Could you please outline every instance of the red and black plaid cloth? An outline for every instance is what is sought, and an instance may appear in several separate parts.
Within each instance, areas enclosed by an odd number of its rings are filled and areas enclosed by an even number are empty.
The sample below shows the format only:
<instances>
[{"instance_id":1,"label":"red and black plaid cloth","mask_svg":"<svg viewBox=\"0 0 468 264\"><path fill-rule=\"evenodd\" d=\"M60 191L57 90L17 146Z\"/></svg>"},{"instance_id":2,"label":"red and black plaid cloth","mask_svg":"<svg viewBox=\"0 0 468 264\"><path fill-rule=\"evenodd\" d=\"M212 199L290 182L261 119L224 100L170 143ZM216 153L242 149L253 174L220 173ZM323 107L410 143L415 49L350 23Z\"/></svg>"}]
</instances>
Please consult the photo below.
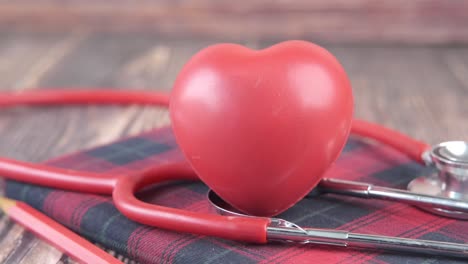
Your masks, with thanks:
<instances>
[{"instance_id":1,"label":"red and black plaid cloth","mask_svg":"<svg viewBox=\"0 0 468 264\"><path fill-rule=\"evenodd\" d=\"M422 256L399 253L388 253L310 245L273 244L256 245L163 230L139 224L128 219L118 212L109 197L64 191L10 181L6 185L6 196L26 202L89 239L142 263L336 263L423 263L466 263L466 260ZM369 200L328 194L306 198L279 217L306 227L329 228L374 234L464 243L468 242L468 222L439 217L403 204L376 200ZM139 171L143 168L182 158L170 130L166 128L119 141L109 145L96 148L53 160L49 164L70 169L107 173L121 173ZM390 148L351 138L339 159L325 176L373 183L378 185L404 188L412 178L433 173ZM213 212L207 200L207 187L200 183L175 182L145 190L138 196L148 202L200 212Z\"/></svg>"}]
</instances>

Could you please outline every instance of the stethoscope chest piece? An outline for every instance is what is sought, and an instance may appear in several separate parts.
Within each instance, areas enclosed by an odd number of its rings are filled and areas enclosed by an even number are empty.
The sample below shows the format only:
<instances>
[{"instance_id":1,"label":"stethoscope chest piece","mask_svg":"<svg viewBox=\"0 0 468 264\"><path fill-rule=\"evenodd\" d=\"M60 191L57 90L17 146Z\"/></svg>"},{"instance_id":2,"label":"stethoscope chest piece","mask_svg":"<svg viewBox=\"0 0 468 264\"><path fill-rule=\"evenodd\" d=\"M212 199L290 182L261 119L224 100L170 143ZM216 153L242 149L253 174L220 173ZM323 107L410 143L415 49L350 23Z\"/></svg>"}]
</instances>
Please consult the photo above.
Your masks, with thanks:
<instances>
[{"instance_id":1,"label":"stethoscope chest piece","mask_svg":"<svg viewBox=\"0 0 468 264\"><path fill-rule=\"evenodd\" d=\"M464 201L468 201L468 142L460 141L450 141L436 145L430 150L426 152L424 158L427 163L436 167L438 173L433 175L419 177L410 182L408 186L408 190L417 193L447 198ZM423 209L439 215L460 219L468 220L468 213L464 212L448 210L440 208L430 207L420 207Z\"/></svg>"}]
</instances>

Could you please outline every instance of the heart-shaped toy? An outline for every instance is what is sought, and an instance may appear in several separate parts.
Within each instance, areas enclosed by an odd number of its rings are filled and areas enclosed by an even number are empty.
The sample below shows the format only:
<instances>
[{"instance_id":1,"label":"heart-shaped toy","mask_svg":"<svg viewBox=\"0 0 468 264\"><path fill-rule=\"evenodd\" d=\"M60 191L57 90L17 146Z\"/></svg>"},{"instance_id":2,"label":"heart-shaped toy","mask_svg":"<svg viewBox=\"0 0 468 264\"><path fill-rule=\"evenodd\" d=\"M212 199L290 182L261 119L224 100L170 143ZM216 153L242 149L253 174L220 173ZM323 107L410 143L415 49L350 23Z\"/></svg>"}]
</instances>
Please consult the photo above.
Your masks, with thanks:
<instances>
[{"instance_id":1,"label":"heart-shaped toy","mask_svg":"<svg viewBox=\"0 0 468 264\"><path fill-rule=\"evenodd\" d=\"M218 44L204 49L195 55L183 68L177 78L171 95L170 110L172 125L178 144L200 179L222 198L240 211L257 216L272 216L283 212L301 199L316 186L329 166L336 160L346 141L350 130L353 110L353 99L350 83L342 67L332 54L317 45L302 41L288 41L257 51L235 44Z\"/></svg>"}]
</instances>

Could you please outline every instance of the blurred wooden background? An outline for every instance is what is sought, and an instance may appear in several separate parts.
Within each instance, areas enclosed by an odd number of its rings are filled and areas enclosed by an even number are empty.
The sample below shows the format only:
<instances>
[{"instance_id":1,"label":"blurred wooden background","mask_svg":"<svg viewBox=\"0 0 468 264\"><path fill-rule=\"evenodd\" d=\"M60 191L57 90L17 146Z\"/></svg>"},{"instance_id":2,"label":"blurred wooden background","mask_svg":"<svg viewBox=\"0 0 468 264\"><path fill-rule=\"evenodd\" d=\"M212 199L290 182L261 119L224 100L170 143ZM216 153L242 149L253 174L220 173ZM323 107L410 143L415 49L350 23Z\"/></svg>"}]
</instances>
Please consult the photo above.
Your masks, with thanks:
<instances>
[{"instance_id":1,"label":"blurred wooden background","mask_svg":"<svg viewBox=\"0 0 468 264\"><path fill-rule=\"evenodd\" d=\"M449 139L468 139L468 0L400 0L388 1L366 0L281 0L219 1L197 0L97 0L93 1L73 0L0 0L0 90L34 89L38 87L110 87L134 89L169 90L181 66L199 49L217 42L233 41L254 48L263 48L284 39L304 39L322 44L336 55L346 70L353 85L357 117L380 123L431 143ZM152 107L123 107L74 106L63 108L47 107L39 109L25 108L0 110L0 155L25 161L40 162L59 155L104 143L169 123L166 110ZM71 263L69 258L4 217L0 215L0 262L13 263Z\"/></svg>"},{"instance_id":2,"label":"blurred wooden background","mask_svg":"<svg viewBox=\"0 0 468 264\"><path fill-rule=\"evenodd\" d=\"M144 0L140 1L124 0L97 0L93 1L73 0L0 0L0 27L40 31L55 31L81 28L105 31L129 31L150 32L180 37L207 37L228 40L239 40L251 37L275 40L298 38L312 40L316 42L341 43L402 43L421 44L468 43L468 0L395 0L389 1L367 0L330 0L326 1L308 0L254 0L244 1L220 0L216 1L204 0Z\"/></svg>"}]
</instances>

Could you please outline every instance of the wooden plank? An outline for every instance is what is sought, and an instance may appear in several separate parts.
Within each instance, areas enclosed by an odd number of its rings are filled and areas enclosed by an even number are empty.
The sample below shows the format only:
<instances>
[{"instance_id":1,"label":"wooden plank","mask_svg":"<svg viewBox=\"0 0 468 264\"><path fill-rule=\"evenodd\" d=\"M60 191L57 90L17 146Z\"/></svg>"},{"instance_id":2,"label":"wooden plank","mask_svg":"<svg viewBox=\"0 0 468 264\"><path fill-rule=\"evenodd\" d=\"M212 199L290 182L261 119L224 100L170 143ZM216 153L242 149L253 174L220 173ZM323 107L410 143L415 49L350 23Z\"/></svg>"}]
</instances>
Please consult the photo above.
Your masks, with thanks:
<instances>
[{"instance_id":1,"label":"wooden plank","mask_svg":"<svg viewBox=\"0 0 468 264\"><path fill-rule=\"evenodd\" d=\"M464 122L468 113L468 92L462 90L453 73L448 67L444 58L447 49L431 48L372 47L332 47L331 49L344 65L351 79L353 85L356 103L356 116L388 126L420 139L434 144L451 139L461 139L468 140L468 123ZM452 52L458 54L466 53L468 48L458 48Z\"/></svg>"},{"instance_id":2,"label":"wooden plank","mask_svg":"<svg viewBox=\"0 0 468 264\"><path fill-rule=\"evenodd\" d=\"M0 32L0 86L2 90L22 89L19 85L35 85L35 82L67 53L69 50L60 43L68 43L69 34L44 34L38 35L34 34L12 33L8 34ZM0 221L0 263L25 263L34 259L36 263L56 263L61 259L65 259L69 263L74 263L56 249L40 240L30 233L26 231L20 226L15 224L2 214ZM2 120L0 130L3 136L17 124L20 124L17 118L21 111L19 108L15 110L1 110L0 117ZM22 159L26 158L21 155L15 155L15 149L18 143L12 135L7 141L0 140L0 151L2 155Z\"/></svg>"},{"instance_id":3,"label":"wooden plank","mask_svg":"<svg viewBox=\"0 0 468 264\"><path fill-rule=\"evenodd\" d=\"M160 78L164 73L171 58L162 59L157 57L170 55L154 55L152 52L158 44L163 50L167 45L164 41L159 41L154 37L146 37L131 35L108 35L97 34L92 36L78 48L62 63L50 71L41 82L41 86L69 88L70 87L86 87L90 88L97 87L113 87L117 89L160 89L158 83L149 82L143 83L135 81L143 78L139 75L141 68L155 78ZM51 120L60 120L57 127L66 127L65 137L60 139L57 150L60 154L100 144L107 143L131 132L136 133L142 131L133 127L136 126L142 129L148 129L163 125L168 123L165 108L131 106L127 107L104 107L92 106L90 107L74 107L54 111L55 118L49 114L42 116L31 117L31 121L40 119L46 122L54 122ZM53 127L50 132L59 139L62 132L55 132ZM140 63L136 70L130 70L136 63ZM88 129L79 129L85 122Z\"/></svg>"},{"instance_id":4,"label":"wooden plank","mask_svg":"<svg viewBox=\"0 0 468 264\"><path fill-rule=\"evenodd\" d=\"M59 61L64 54L77 42L75 34L28 34L15 32L9 34L3 33L0 37L0 89L9 89L17 87L28 87L36 85L35 80L45 71Z\"/></svg>"},{"instance_id":5,"label":"wooden plank","mask_svg":"<svg viewBox=\"0 0 468 264\"><path fill-rule=\"evenodd\" d=\"M111 31L152 32L169 35L207 37L229 40L250 39L254 38L271 39L297 38L328 42L367 43L397 42L402 43L468 43L468 0L439 1L435 0L394 1L346 0L312 1L302 0L280 1L255 0L249 1L226 1L188 0L182 1L160 0L150 0L134 2L122 0L109 2L104 0L90 2L77 0L66 1L54 0L36 0L10 1L2 0L0 4L0 27L31 30L58 31L80 28L90 28L94 30Z\"/></svg>"},{"instance_id":6,"label":"wooden plank","mask_svg":"<svg viewBox=\"0 0 468 264\"><path fill-rule=\"evenodd\" d=\"M458 83L460 88L465 92L468 92L468 49L461 47L454 47L450 48L447 48L442 51L442 56L441 61L446 64L447 68L453 75Z\"/></svg>"},{"instance_id":7,"label":"wooden plank","mask_svg":"<svg viewBox=\"0 0 468 264\"><path fill-rule=\"evenodd\" d=\"M66 261L66 263L74 263L74 261L68 259L68 257L63 256L63 253L47 244L47 243L39 239L34 246L30 248L28 252L23 256L21 260L16 263L22 264L39 263L56 263L62 261L62 262Z\"/></svg>"}]
</instances>

